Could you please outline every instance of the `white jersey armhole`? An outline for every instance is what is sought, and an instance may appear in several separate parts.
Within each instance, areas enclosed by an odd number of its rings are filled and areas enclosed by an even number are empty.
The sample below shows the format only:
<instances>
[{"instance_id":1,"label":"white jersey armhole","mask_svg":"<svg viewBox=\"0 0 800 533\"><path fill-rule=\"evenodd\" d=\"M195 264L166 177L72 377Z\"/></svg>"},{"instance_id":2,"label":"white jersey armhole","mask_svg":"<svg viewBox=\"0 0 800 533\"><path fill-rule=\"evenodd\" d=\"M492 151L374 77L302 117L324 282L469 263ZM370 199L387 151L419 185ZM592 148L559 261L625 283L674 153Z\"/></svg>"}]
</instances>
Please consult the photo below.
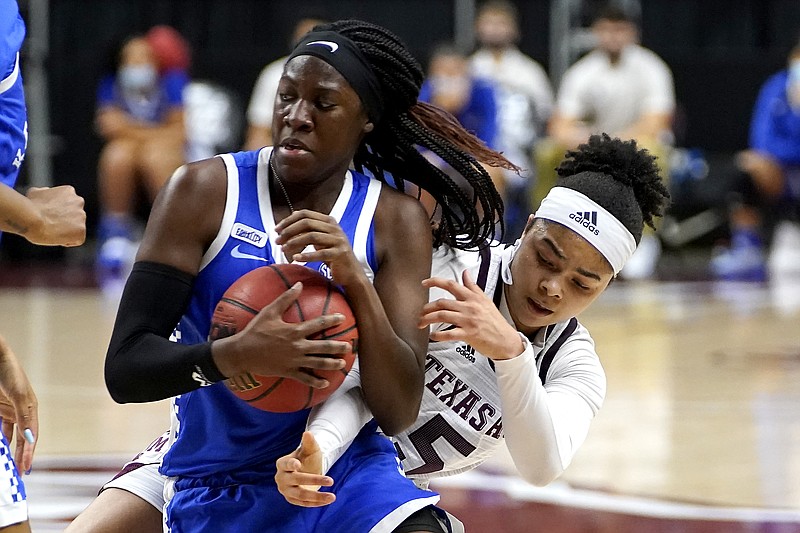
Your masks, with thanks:
<instances>
[{"instance_id":1,"label":"white jersey armhole","mask_svg":"<svg viewBox=\"0 0 800 533\"><path fill-rule=\"evenodd\" d=\"M4 79L0 81L0 94L4 93L12 87L16 82L19 76L19 52L16 55L14 68L10 74Z\"/></svg>"},{"instance_id":2,"label":"white jersey armhole","mask_svg":"<svg viewBox=\"0 0 800 533\"><path fill-rule=\"evenodd\" d=\"M223 154L218 156L222 159L226 167L227 181L227 191L225 207L223 216L218 233L205 253L202 258L199 270L202 271L216 256L222 249L231 233L238 209L239 191L239 177L238 168L232 155L230 154Z\"/></svg>"},{"instance_id":3,"label":"white jersey armhole","mask_svg":"<svg viewBox=\"0 0 800 533\"><path fill-rule=\"evenodd\" d=\"M363 266L368 267L367 275L371 282L373 282L375 273L368 261L368 242L369 232L382 188L382 183L377 180L371 179L369 184L364 203L356 227L353 244L354 253Z\"/></svg>"}]
</instances>

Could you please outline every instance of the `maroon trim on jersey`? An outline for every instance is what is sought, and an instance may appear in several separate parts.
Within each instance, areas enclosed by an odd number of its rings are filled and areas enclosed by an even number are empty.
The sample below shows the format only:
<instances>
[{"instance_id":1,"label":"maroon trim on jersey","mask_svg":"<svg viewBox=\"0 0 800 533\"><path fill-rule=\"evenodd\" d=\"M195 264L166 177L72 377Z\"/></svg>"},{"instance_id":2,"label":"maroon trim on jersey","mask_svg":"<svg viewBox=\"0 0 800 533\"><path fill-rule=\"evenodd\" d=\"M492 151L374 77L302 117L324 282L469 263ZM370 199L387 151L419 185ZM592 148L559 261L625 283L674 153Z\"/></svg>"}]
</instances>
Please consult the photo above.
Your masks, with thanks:
<instances>
[{"instance_id":1,"label":"maroon trim on jersey","mask_svg":"<svg viewBox=\"0 0 800 533\"><path fill-rule=\"evenodd\" d=\"M560 335L550 347L541 356L542 361L540 367L539 376L543 386L546 381L546 377L550 366L556 354L569 337L574 333L578 325L577 318L573 317Z\"/></svg>"},{"instance_id":2,"label":"maroon trim on jersey","mask_svg":"<svg viewBox=\"0 0 800 533\"><path fill-rule=\"evenodd\" d=\"M479 268L479 272L476 280L476 284L483 290L485 291L488 275L489 268L491 264L491 253L488 246L480 249L480 257L481 263Z\"/></svg>"}]
</instances>

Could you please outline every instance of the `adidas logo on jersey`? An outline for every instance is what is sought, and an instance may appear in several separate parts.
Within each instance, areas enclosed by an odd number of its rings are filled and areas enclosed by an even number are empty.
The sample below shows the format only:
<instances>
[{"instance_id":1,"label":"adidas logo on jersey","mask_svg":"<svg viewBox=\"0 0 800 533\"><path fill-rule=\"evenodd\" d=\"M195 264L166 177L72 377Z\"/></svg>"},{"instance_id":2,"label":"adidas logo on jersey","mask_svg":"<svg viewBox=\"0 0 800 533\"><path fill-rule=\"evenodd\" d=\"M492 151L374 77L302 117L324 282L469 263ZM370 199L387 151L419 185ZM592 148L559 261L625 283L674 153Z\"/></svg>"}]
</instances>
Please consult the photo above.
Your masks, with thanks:
<instances>
[{"instance_id":1,"label":"adidas logo on jersey","mask_svg":"<svg viewBox=\"0 0 800 533\"><path fill-rule=\"evenodd\" d=\"M597 211L588 211L586 212L577 212L569 214L569 218L575 220L575 222L587 228L591 232L598 236L600 232L597 226Z\"/></svg>"},{"instance_id":2,"label":"adidas logo on jersey","mask_svg":"<svg viewBox=\"0 0 800 533\"><path fill-rule=\"evenodd\" d=\"M472 363L476 362L475 361L475 349L468 344L464 344L466 345L456 347L456 352L466 359Z\"/></svg>"}]
</instances>

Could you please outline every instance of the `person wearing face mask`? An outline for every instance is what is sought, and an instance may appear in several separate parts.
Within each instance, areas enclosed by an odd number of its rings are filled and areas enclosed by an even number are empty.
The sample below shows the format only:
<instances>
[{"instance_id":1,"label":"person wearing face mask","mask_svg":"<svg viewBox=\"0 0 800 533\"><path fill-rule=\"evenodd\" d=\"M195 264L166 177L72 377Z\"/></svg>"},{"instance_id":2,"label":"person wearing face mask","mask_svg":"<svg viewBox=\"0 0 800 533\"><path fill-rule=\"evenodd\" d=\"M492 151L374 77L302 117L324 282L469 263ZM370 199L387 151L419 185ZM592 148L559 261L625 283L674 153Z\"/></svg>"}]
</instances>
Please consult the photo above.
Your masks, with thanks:
<instances>
[{"instance_id":1,"label":"person wearing face mask","mask_svg":"<svg viewBox=\"0 0 800 533\"><path fill-rule=\"evenodd\" d=\"M553 89L544 68L536 61L522 52L517 45L521 37L520 26L523 22L515 5L507 0L490 0L479 6L475 22L475 32L479 47L470 57L470 68L473 75L492 81L497 95L498 131L497 148L522 168L522 172L503 171L505 190L505 219L509 236L518 236L525 224L525 214L530 212L530 192L536 181L536 173L532 158L534 148L542 138L553 107L554 99Z\"/></svg>"},{"instance_id":2,"label":"person wearing face mask","mask_svg":"<svg viewBox=\"0 0 800 533\"><path fill-rule=\"evenodd\" d=\"M183 91L189 79L185 70L174 68L161 72L157 52L145 36L135 36L125 40L112 57L109 72L101 79L98 90L95 126L104 143L98 162L99 197L101 210L98 232L97 274L102 288L110 296L117 296L131 266L139 238L135 214L136 208L137 190L141 187L152 202L166 180L184 161L185 132L184 128Z\"/></svg>"},{"instance_id":3,"label":"person wearing face mask","mask_svg":"<svg viewBox=\"0 0 800 533\"><path fill-rule=\"evenodd\" d=\"M442 44L436 47L430 58L427 78L421 87L419 99L433 104L452 114L462 125L490 148L497 148L499 119L496 91L493 81L471 74L468 57L451 44ZM519 168L505 170L484 165L505 204L505 171L514 174L519 173Z\"/></svg>"},{"instance_id":4,"label":"person wearing face mask","mask_svg":"<svg viewBox=\"0 0 800 533\"><path fill-rule=\"evenodd\" d=\"M783 220L796 220L800 214L800 95L800 41L789 52L787 67L771 76L761 87L754 107L749 134L749 148L736 154L731 172L732 178L731 204L729 208L730 247L715 254L710 263L712 273L717 279L737 281L765 281L768 276L768 263L765 249L769 234L764 228ZM776 227L776 238L779 228L790 227L783 224Z\"/></svg>"}]
</instances>

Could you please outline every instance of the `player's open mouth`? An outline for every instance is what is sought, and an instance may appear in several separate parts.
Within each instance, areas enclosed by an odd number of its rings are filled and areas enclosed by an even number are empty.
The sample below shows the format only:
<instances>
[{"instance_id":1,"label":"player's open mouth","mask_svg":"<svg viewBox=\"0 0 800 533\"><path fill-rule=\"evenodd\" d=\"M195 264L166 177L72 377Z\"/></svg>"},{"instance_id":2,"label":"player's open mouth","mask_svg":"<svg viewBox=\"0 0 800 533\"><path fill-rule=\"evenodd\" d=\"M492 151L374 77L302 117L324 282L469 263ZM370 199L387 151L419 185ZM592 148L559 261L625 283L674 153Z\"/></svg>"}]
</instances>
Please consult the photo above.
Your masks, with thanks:
<instances>
[{"instance_id":1,"label":"player's open mouth","mask_svg":"<svg viewBox=\"0 0 800 533\"><path fill-rule=\"evenodd\" d=\"M553 313L553 311L543 306L534 300L528 297L528 303L531 308L535 313L543 315L549 315Z\"/></svg>"},{"instance_id":2,"label":"player's open mouth","mask_svg":"<svg viewBox=\"0 0 800 533\"><path fill-rule=\"evenodd\" d=\"M290 138L284 140L280 143L280 147L285 151L290 152L298 152L303 151L308 152L309 150L307 146L301 142L295 139Z\"/></svg>"}]
</instances>

